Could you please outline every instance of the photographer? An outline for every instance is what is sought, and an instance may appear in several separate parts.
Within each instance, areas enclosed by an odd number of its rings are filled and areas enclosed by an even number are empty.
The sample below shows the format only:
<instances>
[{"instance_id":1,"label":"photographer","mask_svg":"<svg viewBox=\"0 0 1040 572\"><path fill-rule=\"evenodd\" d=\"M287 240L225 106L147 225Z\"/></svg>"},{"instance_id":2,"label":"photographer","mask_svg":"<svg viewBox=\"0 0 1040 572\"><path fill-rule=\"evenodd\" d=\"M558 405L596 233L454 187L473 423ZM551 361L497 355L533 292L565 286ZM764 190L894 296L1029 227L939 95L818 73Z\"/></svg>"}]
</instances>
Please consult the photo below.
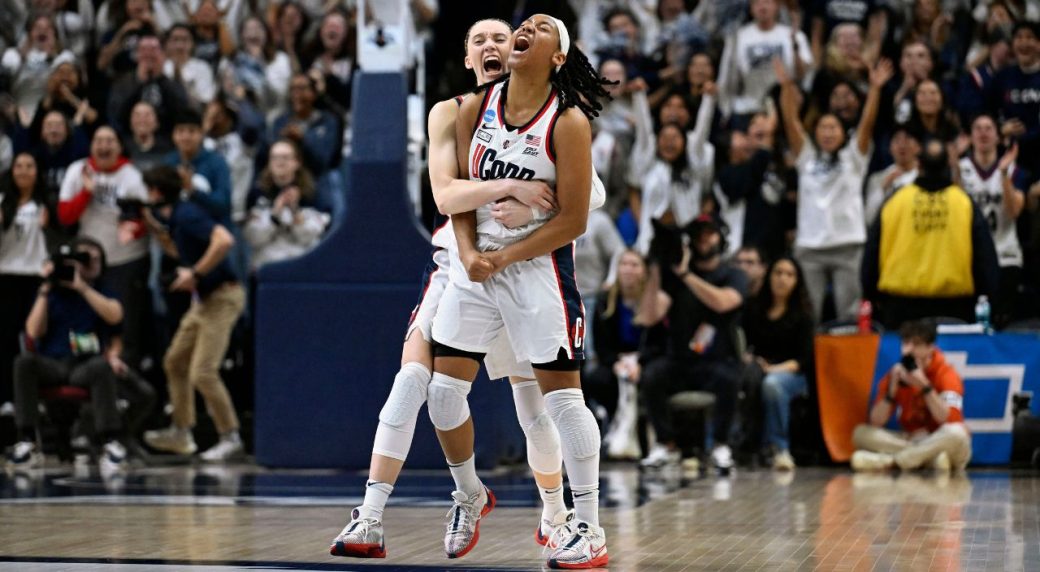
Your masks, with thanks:
<instances>
[{"instance_id":1,"label":"photographer","mask_svg":"<svg viewBox=\"0 0 1040 572\"><path fill-rule=\"evenodd\" d=\"M102 288L95 287L95 283L105 270L105 256L102 246L92 239L79 238L63 248L42 270L46 280L40 287L36 300L25 324L25 333L35 344L35 353L21 355L15 360L14 375L15 412L18 438L10 461L14 467L31 468L39 463L34 437L38 421L39 388L43 386L70 385L89 388L94 414L96 436L103 445L102 466L120 466L126 461L126 450L118 440L121 422L117 408L117 376L126 375L128 368L120 358L119 326L123 317L122 305Z\"/></svg>"},{"instance_id":2,"label":"photographer","mask_svg":"<svg viewBox=\"0 0 1040 572\"><path fill-rule=\"evenodd\" d=\"M905 323L900 330L903 357L880 382L876 399L869 416L869 423L857 426L852 437L857 450L850 461L854 470L885 470L897 466L905 471L929 465L939 469L964 469L971 457L971 439L963 420L963 382L953 366L946 361L942 352L935 346L936 326L930 319ZM893 432L883 428L894 411L898 411L901 432Z\"/></svg>"},{"instance_id":3,"label":"photographer","mask_svg":"<svg viewBox=\"0 0 1040 572\"><path fill-rule=\"evenodd\" d=\"M644 369L641 382L644 400L656 433L658 443L643 462L644 466L658 466L678 462L680 454L676 446L674 426L668 404L669 397L681 391L698 390L715 393L713 463L719 470L728 470L734 464L728 443L738 392L740 310L746 297L747 279L743 272L723 261L724 241L719 225L711 217L699 216L680 233L655 224L655 238L650 247L651 257L655 260L640 308L645 316L659 316L662 300L658 293L663 290L671 301L666 313L669 326L669 351L666 357L649 362ZM687 245L680 234L685 234L690 241Z\"/></svg>"},{"instance_id":4,"label":"photographer","mask_svg":"<svg viewBox=\"0 0 1040 572\"><path fill-rule=\"evenodd\" d=\"M146 432L145 439L152 448L184 455L193 454L197 449L191 430L195 424L195 403L193 387L201 393L220 436L220 441L200 456L205 461L225 461L244 453L238 431L239 422L229 394L219 374L220 366L229 344L232 330L244 307L244 290L234 274L227 257L235 242L228 229L217 223L205 209L189 199L181 200L182 179L175 167L158 166L144 174L152 207L144 212L146 220L158 237L168 254L177 254L180 264L168 290L194 293L191 308L183 317L164 359L164 365L173 412L173 424L167 429Z\"/></svg>"}]
</instances>

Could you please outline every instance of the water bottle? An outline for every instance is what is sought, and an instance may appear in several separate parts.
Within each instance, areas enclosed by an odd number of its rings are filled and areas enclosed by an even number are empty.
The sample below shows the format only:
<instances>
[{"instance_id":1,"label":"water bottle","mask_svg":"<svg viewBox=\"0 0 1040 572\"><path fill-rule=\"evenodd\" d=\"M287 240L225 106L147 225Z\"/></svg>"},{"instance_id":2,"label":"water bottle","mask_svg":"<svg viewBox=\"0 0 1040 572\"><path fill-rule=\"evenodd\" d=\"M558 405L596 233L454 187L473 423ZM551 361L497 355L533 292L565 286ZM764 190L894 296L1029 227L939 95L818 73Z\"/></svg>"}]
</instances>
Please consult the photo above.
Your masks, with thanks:
<instances>
[{"instance_id":1,"label":"water bottle","mask_svg":"<svg viewBox=\"0 0 1040 572\"><path fill-rule=\"evenodd\" d=\"M983 295L978 297L978 301L975 307L976 322L981 325L986 333L991 333L991 307L987 296Z\"/></svg>"},{"instance_id":2,"label":"water bottle","mask_svg":"<svg viewBox=\"0 0 1040 572\"><path fill-rule=\"evenodd\" d=\"M869 300L863 299L860 304L858 315L858 329L859 333L870 333L872 330L872 305Z\"/></svg>"}]
</instances>

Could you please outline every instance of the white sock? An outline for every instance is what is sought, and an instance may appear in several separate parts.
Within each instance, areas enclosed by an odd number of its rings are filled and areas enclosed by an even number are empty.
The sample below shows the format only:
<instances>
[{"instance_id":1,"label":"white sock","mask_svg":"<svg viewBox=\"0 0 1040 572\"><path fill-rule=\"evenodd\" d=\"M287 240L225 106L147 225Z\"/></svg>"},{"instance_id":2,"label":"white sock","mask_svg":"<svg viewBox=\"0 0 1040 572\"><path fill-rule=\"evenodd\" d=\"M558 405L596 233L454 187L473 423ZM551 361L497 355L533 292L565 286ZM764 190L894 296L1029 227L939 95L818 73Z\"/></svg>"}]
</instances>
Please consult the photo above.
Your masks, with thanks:
<instances>
[{"instance_id":1,"label":"white sock","mask_svg":"<svg viewBox=\"0 0 1040 572\"><path fill-rule=\"evenodd\" d=\"M598 512L599 500L599 488L598 484L592 485L580 486L571 484L572 495L577 519L599 526Z\"/></svg>"},{"instance_id":2,"label":"white sock","mask_svg":"<svg viewBox=\"0 0 1040 572\"><path fill-rule=\"evenodd\" d=\"M366 484L366 491L364 501L359 510L360 516L371 518L381 521L384 509L394 486L387 483L369 480Z\"/></svg>"},{"instance_id":3,"label":"white sock","mask_svg":"<svg viewBox=\"0 0 1040 572\"><path fill-rule=\"evenodd\" d=\"M551 489L547 489L539 486L538 489L540 497L543 503L542 519L551 522L555 515L567 509L564 499L562 485Z\"/></svg>"},{"instance_id":4,"label":"white sock","mask_svg":"<svg viewBox=\"0 0 1040 572\"><path fill-rule=\"evenodd\" d=\"M564 462L570 482L577 519L598 526L598 501L600 433L594 416L585 404L581 389L563 389L551 392L545 395L546 408L559 430Z\"/></svg>"},{"instance_id":5,"label":"white sock","mask_svg":"<svg viewBox=\"0 0 1040 572\"><path fill-rule=\"evenodd\" d=\"M462 491L470 497L479 494L483 491L483 486L475 470L475 455L463 462L458 464L453 464L448 460L449 468L455 484L456 490Z\"/></svg>"}]
</instances>

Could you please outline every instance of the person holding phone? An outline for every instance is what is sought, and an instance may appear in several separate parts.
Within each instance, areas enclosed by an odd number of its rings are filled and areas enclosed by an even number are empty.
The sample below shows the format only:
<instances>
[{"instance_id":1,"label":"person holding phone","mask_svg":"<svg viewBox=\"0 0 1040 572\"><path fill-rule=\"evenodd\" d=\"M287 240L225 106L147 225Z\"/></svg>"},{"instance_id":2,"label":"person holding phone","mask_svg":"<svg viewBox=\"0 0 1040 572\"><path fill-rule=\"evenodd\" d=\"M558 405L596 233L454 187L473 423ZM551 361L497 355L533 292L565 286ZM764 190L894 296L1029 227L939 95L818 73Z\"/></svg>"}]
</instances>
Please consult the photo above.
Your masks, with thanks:
<instances>
[{"instance_id":1,"label":"person holding phone","mask_svg":"<svg viewBox=\"0 0 1040 572\"><path fill-rule=\"evenodd\" d=\"M896 467L904 470L911 470L929 466L942 470L963 470L971 458L971 437L964 423L963 406L963 380L936 345L936 326L933 319L905 322L900 330L902 358L881 381L869 417L869 423L857 426L852 437L856 448L850 463L855 471L887 470ZM884 428L896 410L901 429L898 433Z\"/></svg>"}]
</instances>

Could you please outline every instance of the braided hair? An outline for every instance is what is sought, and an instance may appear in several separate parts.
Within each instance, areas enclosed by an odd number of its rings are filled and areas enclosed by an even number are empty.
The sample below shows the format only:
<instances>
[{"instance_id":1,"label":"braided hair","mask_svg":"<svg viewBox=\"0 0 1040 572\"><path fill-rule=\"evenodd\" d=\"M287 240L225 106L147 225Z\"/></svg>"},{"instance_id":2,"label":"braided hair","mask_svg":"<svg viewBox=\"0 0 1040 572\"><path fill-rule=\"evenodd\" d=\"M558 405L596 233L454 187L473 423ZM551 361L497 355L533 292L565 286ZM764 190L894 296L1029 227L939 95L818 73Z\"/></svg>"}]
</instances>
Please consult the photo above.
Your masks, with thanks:
<instances>
[{"instance_id":1,"label":"braided hair","mask_svg":"<svg viewBox=\"0 0 1040 572\"><path fill-rule=\"evenodd\" d=\"M571 45L564 63L558 71L552 70L550 77L550 83L558 90L561 99L560 104L561 111L571 107L578 107L590 121L599 115L599 111L603 108L602 99L613 99L603 86L618 84L600 76L597 70L591 65L586 56L577 46Z\"/></svg>"}]
</instances>

